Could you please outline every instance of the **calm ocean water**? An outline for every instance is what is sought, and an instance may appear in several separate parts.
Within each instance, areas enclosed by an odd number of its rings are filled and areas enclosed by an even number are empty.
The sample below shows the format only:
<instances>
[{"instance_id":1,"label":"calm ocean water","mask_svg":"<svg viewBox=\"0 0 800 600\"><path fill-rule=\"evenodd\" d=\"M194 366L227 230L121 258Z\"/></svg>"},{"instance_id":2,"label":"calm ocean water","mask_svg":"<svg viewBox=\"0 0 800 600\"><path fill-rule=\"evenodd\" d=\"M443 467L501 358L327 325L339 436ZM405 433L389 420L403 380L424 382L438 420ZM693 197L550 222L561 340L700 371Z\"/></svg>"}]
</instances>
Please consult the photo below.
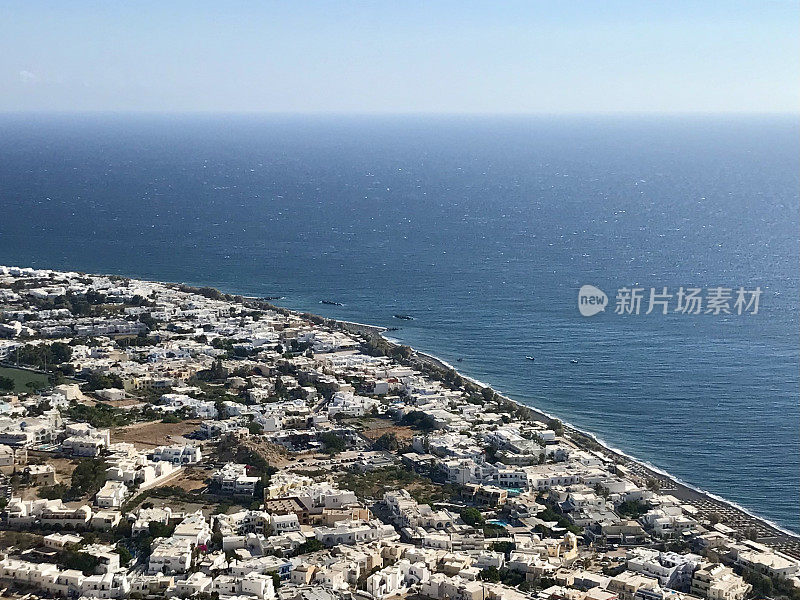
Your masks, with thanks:
<instances>
[{"instance_id":1,"label":"calm ocean water","mask_svg":"<svg viewBox=\"0 0 800 600\"><path fill-rule=\"evenodd\" d=\"M401 328L391 336L456 364L463 372L594 433L612 445L796 531L800 531L800 421L798 377L798 122L796 118L422 118L307 118L87 116L81 118L0 116L0 263L111 273L216 286L235 293L284 296L283 304L343 319ZM588 282L613 295L619 287L741 286L764 289L758 316L616 315L611 311L584 319L576 309L577 289ZM411 313L415 321L397 321L394 313ZM323 299L345 303L339 307L318 304Z\"/></svg>"}]
</instances>

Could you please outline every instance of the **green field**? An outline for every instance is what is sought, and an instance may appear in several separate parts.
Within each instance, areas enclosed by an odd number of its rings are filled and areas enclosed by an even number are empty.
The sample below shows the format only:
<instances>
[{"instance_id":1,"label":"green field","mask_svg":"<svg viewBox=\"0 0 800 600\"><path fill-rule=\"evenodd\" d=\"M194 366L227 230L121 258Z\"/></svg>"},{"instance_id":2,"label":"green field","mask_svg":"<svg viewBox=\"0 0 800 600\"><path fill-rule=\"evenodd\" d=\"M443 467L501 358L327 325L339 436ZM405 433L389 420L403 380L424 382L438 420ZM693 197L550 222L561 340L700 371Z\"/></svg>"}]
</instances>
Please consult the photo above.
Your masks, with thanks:
<instances>
[{"instance_id":1,"label":"green field","mask_svg":"<svg viewBox=\"0 0 800 600\"><path fill-rule=\"evenodd\" d=\"M28 370L6 367L0 367L0 377L7 377L13 379L15 383L14 393L28 392L48 386L48 379L45 374L33 372ZM32 387L26 384L32 383Z\"/></svg>"}]
</instances>

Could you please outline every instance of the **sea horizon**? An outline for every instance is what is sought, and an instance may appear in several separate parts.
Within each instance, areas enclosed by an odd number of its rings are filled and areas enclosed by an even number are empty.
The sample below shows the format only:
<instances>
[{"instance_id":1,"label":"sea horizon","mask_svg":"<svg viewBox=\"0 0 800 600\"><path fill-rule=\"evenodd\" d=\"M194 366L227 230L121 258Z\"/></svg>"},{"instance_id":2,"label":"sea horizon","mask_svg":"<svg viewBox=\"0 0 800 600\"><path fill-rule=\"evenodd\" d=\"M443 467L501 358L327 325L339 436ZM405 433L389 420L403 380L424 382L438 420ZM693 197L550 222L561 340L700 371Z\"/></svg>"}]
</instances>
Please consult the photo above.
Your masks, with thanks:
<instances>
[{"instance_id":1,"label":"sea horizon","mask_svg":"<svg viewBox=\"0 0 800 600\"><path fill-rule=\"evenodd\" d=\"M335 318L400 329L389 336L442 359L514 399L554 415L693 486L719 496L797 533L800 440L794 427L797 414L797 208L791 193L797 187L796 114L774 118L740 114L734 127L716 120L601 117L586 129L582 119L500 115L496 118L436 119L393 118L339 121L268 118L218 120L190 115L166 129L161 118L141 114L141 119L1 119L0 208L8 218L0 226L0 263L207 285L243 295L282 296L279 305ZM577 312L577 290L586 283L612 294L622 286L762 286L764 293L759 315L615 315L610 311L588 319ZM764 470L766 456L783 459ZM413 322L394 319L396 313L413 315Z\"/></svg>"}]
</instances>

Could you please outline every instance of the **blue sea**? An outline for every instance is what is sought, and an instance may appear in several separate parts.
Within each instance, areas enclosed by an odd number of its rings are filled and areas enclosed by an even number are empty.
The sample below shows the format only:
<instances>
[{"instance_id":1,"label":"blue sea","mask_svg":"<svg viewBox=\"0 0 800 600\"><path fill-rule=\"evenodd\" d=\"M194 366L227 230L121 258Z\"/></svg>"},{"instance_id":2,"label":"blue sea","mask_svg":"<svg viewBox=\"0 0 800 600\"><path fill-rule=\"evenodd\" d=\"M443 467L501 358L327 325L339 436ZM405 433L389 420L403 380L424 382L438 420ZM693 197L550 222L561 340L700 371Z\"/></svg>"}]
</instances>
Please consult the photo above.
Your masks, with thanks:
<instances>
[{"instance_id":1,"label":"blue sea","mask_svg":"<svg viewBox=\"0 0 800 600\"><path fill-rule=\"evenodd\" d=\"M400 328L390 336L452 363L464 373L599 436L607 443L795 531L800 531L800 436L798 330L799 123L797 117L304 117L88 115L77 116L0 116L0 263L89 271L215 286L234 293L283 297L280 304L347 320ZM675 294L680 287L762 288L758 314L645 314L650 288ZM579 287L592 283L610 296L606 311L583 318L576 305ZM640 315L614 313L615 296L621 287L646 289ZM411 314L413 322L394 319L395 313ZM344 306L321 305L323 298Z\"/></svg>"}]
</instances>

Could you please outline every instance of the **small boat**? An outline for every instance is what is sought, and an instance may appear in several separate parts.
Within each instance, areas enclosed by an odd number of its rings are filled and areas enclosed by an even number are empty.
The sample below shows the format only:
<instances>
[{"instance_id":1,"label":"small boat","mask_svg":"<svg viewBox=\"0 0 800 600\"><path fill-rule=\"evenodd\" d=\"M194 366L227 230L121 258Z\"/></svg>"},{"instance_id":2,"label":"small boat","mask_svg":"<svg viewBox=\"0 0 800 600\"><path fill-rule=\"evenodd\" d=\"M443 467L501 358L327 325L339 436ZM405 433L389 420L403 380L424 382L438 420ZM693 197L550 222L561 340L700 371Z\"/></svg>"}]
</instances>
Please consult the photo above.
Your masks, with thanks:
<instances>
[{"instance_id":1,"label":"small boat","mask_svg":"<svg viewBox=\"0 0 800 600\"><path fill-rule=\"evenodd\" d=\"M571 359L570 362L572 364L578 364L578 359Z\"/></svg>"},{"instance_id":2,"label":"small boat","mask_svg":"<svg viewBox=\"0 0 800 600\"><path fill-rule=\"evenodd\" d=\"M463 358L457 358L457 362L462 362L463 360Z\"/></svg>"},{"instance_id":3,"label":"small boat","mask_svg":"<svg viewBox=\"0 0 800 600\"><path fill-rule=\"evenodd\" d=\"M535 357L531 356L525 356L526 360L535 361Z\"/></svg>"},{"instance_id":4,"label":"small boat","mask_svg":"<svg viewBox=\"0 0 800 600\"><path fill-rule=\"evenodd\" d=\"M320 303L321 304L337 306L343 306L343 304L342 303L328 300L321 300Z\"/></svg>"},{"instance_id":5,"label":"small boat","mask_svg":"<svg viewBox=\"0 0 800 600\"><path fill-rule=\"evenodd\" d=\"M261 300L269 302L270 301L283 299L285 297L281 296L266 296L262 298L261 299Z\"/></svg>"},{"instance_id":6,"label":"small boat","mask_svg":"<svg viewBox=\"0 0 800 600\"><path fill-rule=\"evenodd\" d=\"M398 319L405 320L414 320L413 316L402 314L394 314L393 316Z\"/></svg>"}]
</instances>

